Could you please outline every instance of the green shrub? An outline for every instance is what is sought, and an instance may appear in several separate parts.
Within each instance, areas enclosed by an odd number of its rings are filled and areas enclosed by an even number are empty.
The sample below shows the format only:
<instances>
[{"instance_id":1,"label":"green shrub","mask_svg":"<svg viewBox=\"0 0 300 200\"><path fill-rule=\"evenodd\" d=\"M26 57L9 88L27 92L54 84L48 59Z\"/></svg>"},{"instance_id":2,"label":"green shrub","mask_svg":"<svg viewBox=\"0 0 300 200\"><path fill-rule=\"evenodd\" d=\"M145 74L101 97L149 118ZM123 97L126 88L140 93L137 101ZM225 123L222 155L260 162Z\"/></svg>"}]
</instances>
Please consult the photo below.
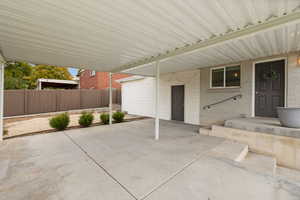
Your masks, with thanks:
<instances>
[{"instance_id":1,"label":"green shrub","mask_svg":"<svg viewBox=\"0 0 300 200\"><path fill-rule=\"evenodd\" d=\"M109 114L107 113L102 113L100 116L101 122L104 124L109 124Z\"/></svg>"},{"instance_id":2,"label":"green shrub","mask_svg":"<svg viewBox=\"0 0 300 200\"><path fill-rule=\"evenodd\" d=\"M93 113L91 112L82 112L78 122L79 122L80 125L84 127L87 127L91 125L94 119Z\"/></svg>"},{"instance_id":3,"label":"green shrub","mask_svg":"<svg viewBox=\"0 0 300 200\"><path fill-rule=\"evenodd\" d=\"M113 116L112 116L115 122L119 123L124 121L125 114L122 112L118 111L114 113Z\"/></svg>"},{"instance_id":4,"label":"green shrub","mask_svg":"<svg viewBox=\"0 0 300 200\"><path fill-rule=\"evenodd\" d=\"M50 119L49 123L51 127L56 129L58 130L62 130L66 129L69 124L70 120L68 113L64 113L60 114Z\"/></svg>"}]
</instances>

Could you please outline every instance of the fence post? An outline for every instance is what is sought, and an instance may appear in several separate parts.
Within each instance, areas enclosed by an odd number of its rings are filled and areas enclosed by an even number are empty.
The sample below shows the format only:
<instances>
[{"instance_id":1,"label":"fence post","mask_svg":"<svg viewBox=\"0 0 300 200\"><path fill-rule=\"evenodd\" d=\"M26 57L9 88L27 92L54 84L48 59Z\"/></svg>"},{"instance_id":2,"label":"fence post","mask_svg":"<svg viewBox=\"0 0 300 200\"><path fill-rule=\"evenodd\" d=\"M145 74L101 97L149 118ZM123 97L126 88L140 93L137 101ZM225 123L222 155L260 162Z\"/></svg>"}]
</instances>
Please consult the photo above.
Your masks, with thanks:
<instances>
[{"instance_id":1,"label":"fence post","mask_svg":"<svg viewBox=\"0 0 300 200\"><path fill-rule=\"evenodd\" d=\"M82 108L82 89L79 89L79 106L81 110Z\"/></svg>"},{"instance_id":2,"label":"fence post","mask_svg":"<svg viewBox=\"0 0 300 200\"><path fill-rule=\"evenodd\" d=\"M28 99L27 91L25 88L23 91L23 99L24 103L23 101L24 105L24 113L23 114L25 115L29 113L27 113L28 111L28 102L27 97Z\"/></svg>"},{"instance_id":3,"label":"fence post","mask_svg":"<svg viewBox=\"0 0 300 200\"><path fill-rule=\"evenodd\" d=\"M55 105L56 110L54 111L58 112L60 110L59 106L60 104L59 100L60 102L60 91L58 90L55 91L56 99L56 107Z\"/></svg>"}]
</instances>

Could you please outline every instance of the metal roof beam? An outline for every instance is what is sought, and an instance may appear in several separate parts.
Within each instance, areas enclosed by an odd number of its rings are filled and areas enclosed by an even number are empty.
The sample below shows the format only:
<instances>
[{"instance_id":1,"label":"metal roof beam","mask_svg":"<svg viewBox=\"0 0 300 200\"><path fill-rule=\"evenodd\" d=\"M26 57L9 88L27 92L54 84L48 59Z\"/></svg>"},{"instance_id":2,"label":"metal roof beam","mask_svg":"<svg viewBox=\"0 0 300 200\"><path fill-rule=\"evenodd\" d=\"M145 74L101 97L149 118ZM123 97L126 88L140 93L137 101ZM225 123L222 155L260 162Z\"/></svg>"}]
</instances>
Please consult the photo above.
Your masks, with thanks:
<instances>
[{"instance_id":1,"label":"metal roof beam","mask_svg":"<svg viewBox=\"0 0 300 200\"><path fill-rule=\"evenodd\" d=\"M223 43L231 41L235 39L240 39L246 37L275 28L282 26L287 24L294 23L300 20L300 13L298 8L293 13L285 15L281 17L272 16L268 18L265 22L261 22L256 25L250 25L246 26L242 29L235 31L229 31L226 33L219 36L215 36L210 38L206 40L200 41L196 43L175 49L159 55L146 58L139 60L135 62L126 64L121 66L115 67L115 71L114 69L113 72L119 72L124 71L138 67L147 64L153 63L153 62L165 60L169 58L187 53L214 46Z\"/></svg>"}]
</instances>

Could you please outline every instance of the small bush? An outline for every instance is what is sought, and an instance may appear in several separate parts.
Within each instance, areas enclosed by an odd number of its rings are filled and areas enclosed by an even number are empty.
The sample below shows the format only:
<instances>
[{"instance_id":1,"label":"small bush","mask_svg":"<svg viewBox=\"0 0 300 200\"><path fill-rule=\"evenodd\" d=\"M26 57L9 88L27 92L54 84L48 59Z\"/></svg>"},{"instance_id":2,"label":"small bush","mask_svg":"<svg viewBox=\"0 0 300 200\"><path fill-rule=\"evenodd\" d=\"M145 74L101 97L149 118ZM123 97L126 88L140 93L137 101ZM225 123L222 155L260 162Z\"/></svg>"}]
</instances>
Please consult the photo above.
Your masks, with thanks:
<instances>
[{"instance_id":1,"label":"small bush","mask_svg":"<svg viewBox=\"0 0 300 200\"><path fill-rule=\"evenodd\" d=\"M81 126L86 127L90 126L92 123L94 119L93 113L91 112L82 112L78 122Z\"/></svg>"},{"instance_id":2,"label":"small bush","mask_svg":"<svg viewBox=\"0 0 300 200\"><path fill-rule=\"evenodd\" d=\"M119 112L115 112L112 117L113 117L114 121L118 123L125 121L124 120L125 114L123 112L117 111Z\"/></svg>"},{"instance_id":3,"label":"small bush","mask_svg":"<svg viewBox=\"0 0 300 200\"><path fill-rule=\"evenodd\" d=\"M65 130L69 124L70 120L68 113L62 113L64 114L60 114L50 119L49 123L51 127L56 129L59 130Z\"/></svg>"},{"instance_id":4,"label":"small bush","mask_svg":"<svg viewBox=\"0 0 300 200\"><path fill-rule=\"evenodd\" d=\"M109 124L109 114L107 113L102 113L100 116L101 122L104 124Z\"/></svg>"}]
</instances>

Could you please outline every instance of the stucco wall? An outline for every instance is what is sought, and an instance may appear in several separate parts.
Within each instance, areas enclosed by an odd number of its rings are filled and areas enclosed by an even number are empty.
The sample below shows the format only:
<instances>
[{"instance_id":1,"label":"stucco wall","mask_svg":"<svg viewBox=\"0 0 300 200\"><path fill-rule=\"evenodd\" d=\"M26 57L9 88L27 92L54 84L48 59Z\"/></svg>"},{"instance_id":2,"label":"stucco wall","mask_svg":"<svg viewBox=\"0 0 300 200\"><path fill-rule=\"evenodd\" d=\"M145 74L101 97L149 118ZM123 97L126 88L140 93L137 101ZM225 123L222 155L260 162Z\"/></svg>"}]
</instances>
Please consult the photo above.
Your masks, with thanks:
<instances>
[{"instance_id":1,"label":"stucco wall","mask_svg":"<svg viewBox=\"0 0 300 200\"><path fill-rule=\"evenodd\" d=\"M200 70L194 70L192 71L180 72L161 75L160 84L160 103L159 108L160 112L160 116L162 119L171 120L171 85L185 85L185 123L195 124L199 124L200 98ZM134 114L153 117L155 113L155 78L145 78L145 79L133 81L122 83L122 110L127 111L131 114Z\"/></svg>"}]
</instances>

